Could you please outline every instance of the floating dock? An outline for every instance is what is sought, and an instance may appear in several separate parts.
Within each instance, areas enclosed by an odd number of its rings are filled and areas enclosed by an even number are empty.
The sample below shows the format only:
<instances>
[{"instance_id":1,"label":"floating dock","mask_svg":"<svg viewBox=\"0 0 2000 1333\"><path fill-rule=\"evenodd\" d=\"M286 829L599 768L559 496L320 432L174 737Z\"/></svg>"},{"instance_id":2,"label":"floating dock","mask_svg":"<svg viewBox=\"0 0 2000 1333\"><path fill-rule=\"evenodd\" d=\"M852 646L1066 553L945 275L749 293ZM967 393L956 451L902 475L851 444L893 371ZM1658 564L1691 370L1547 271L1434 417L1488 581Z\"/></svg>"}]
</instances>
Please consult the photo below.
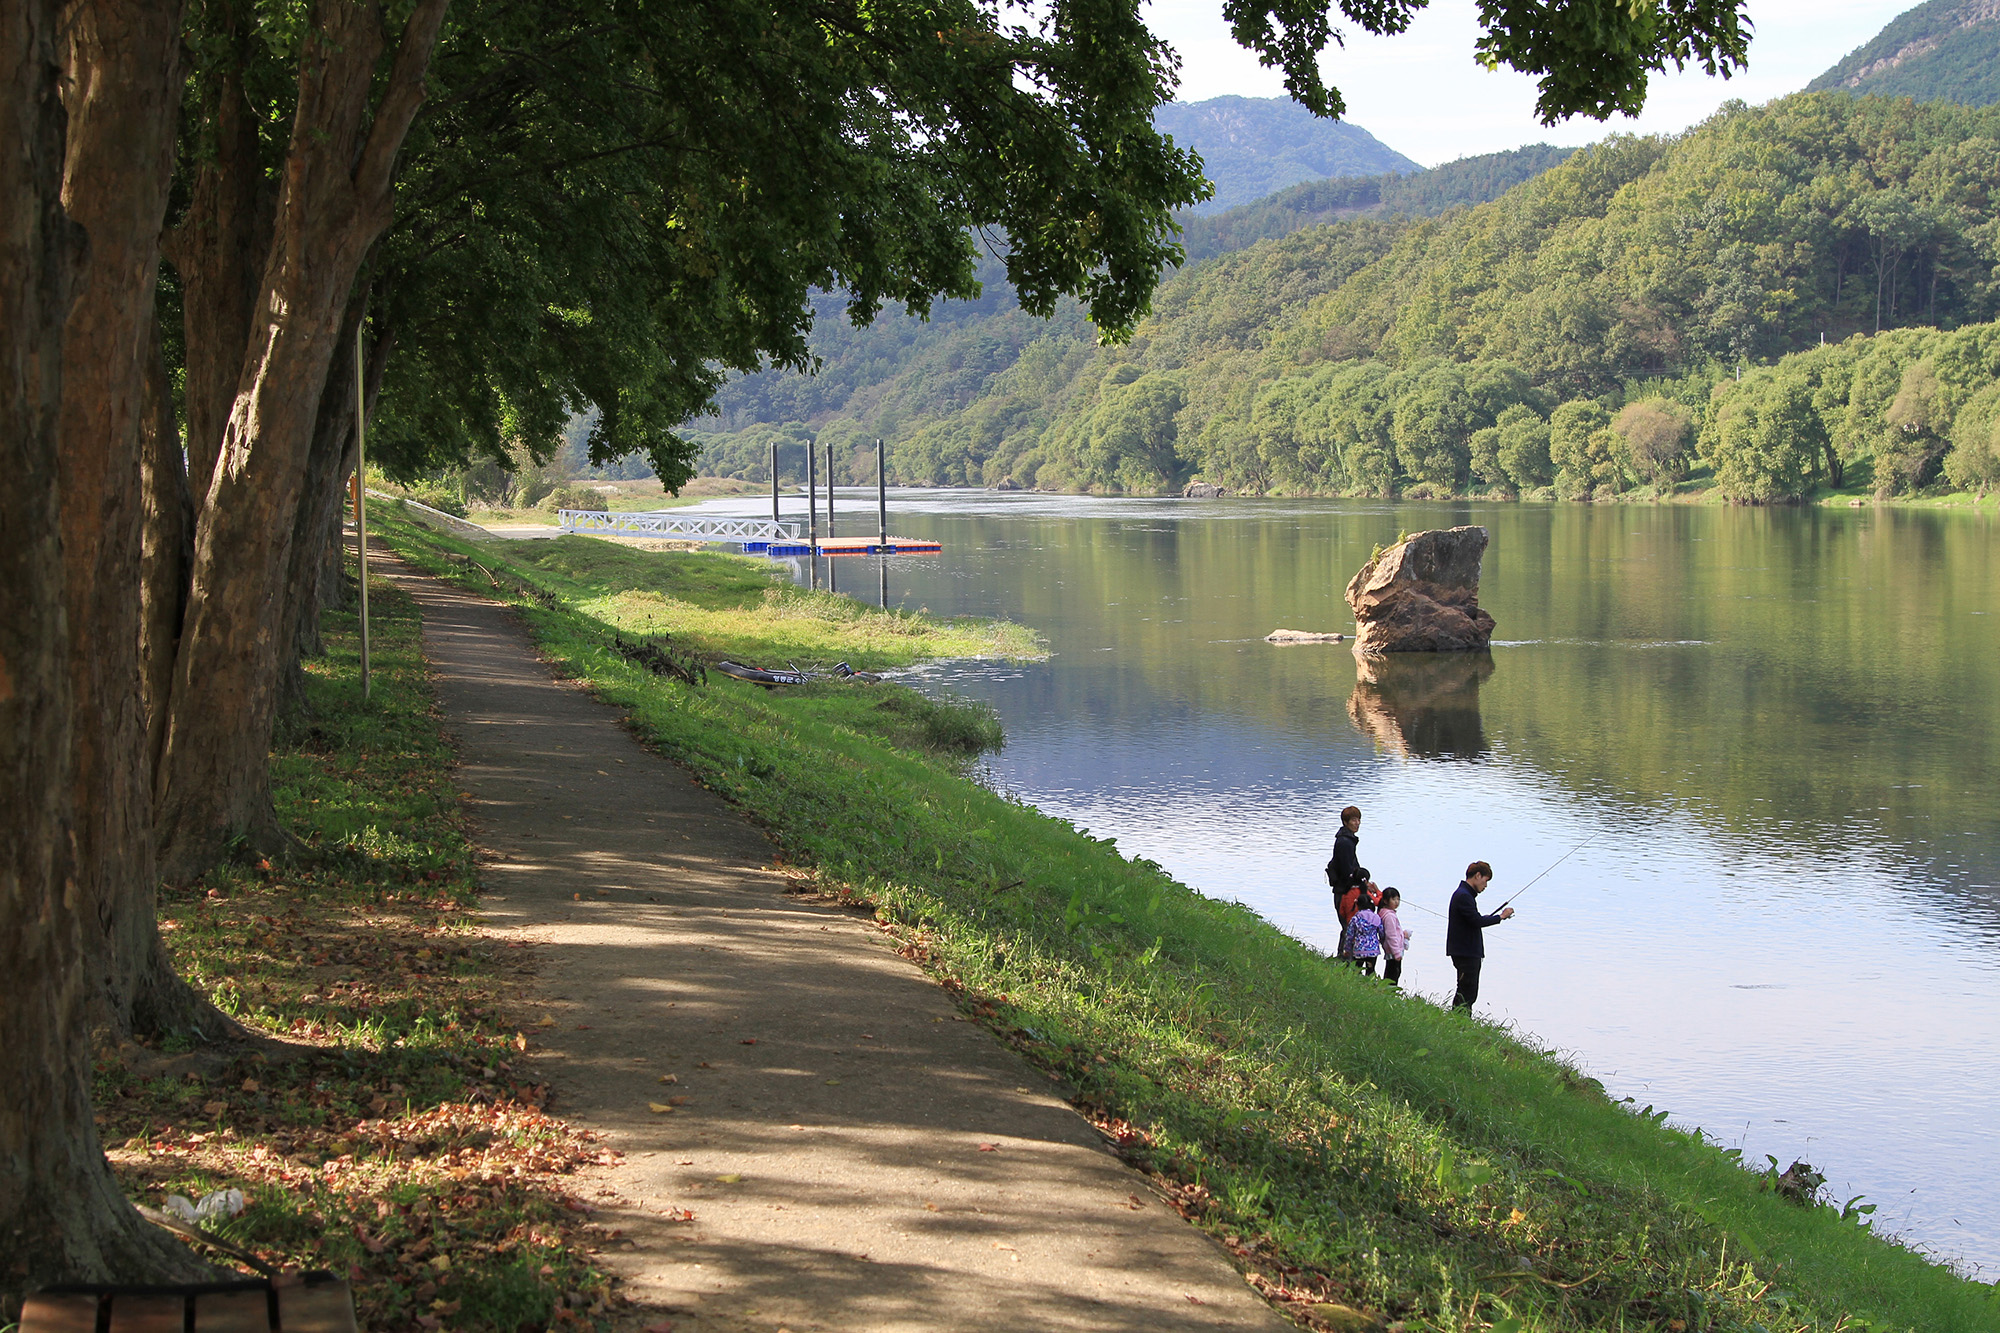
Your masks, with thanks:
<instances>
[{"instance_id":1,"label":"floating dock","mask_svg":"<svg viewBox=\"0 0 2000 1333\"><path fill-rule=\"evenodd\" d=\"M822 540L818 545L817 554L827 557L866 555L930 554L941 553L942 543L934 540L897 537L872 538L833 538ZM798 556L813 554L813 547L809 543L793 541L749 542L742 543L742 550L749 554L763 554L773 557Z\"/></svg>"}]
</instances>

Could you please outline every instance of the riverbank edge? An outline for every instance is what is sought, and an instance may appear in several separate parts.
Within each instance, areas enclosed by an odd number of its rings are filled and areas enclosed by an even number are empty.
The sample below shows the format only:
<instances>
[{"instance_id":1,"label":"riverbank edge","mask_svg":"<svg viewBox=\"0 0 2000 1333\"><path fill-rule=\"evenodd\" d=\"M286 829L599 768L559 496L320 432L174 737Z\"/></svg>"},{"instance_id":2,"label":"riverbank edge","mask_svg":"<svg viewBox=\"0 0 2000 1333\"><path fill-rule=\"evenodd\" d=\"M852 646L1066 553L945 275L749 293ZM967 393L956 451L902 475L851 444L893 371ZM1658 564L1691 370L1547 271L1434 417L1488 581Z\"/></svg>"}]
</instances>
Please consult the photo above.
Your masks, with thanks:
<instances>
[{"instance_id":1,"label":"riverbank edge","mask_svg":"<svg viewBox=\"0 0 2000 1333\"><path fill-rule=\"evenodd\" d=\"M550 661L629 713L636 733L682 763L776 837L802 888L875 906L880 923L976 1017L1067 1085L1074 1103L1193 1220L1223 1239L1255 1286L1308 1326L1443 1328L1626 1328L1973 1329L1991 1326L1995 1294L1855 1225L1855 1214L1787 1204L1710 1139L1666 1125L1666 1111L1617 1107L1569 1064L1490 1025L1466 1022L1340 969L1240 906L1201 897L1142 860L959 777L960 765L885 745L863 715L886 699L826 686L774 697L733 684L696 688L643 675L604 647L613 626L563 604L583 590L517 565L496 549L393 526L388 540L417 567L515 605ZM475 573L460 561L476 553L493 568Z\"/></svg>"}]
</instances>

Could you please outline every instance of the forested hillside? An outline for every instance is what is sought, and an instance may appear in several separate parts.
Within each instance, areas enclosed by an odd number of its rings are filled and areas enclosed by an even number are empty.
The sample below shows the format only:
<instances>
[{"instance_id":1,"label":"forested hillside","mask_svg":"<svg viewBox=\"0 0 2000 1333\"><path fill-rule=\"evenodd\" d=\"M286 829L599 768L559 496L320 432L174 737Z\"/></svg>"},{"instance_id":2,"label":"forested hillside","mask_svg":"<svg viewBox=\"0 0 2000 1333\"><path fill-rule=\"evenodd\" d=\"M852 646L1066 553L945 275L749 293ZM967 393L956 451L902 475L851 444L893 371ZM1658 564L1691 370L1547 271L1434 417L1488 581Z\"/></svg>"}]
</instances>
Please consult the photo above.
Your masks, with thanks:
<instances>
[{"instance_id":1,"label":"forested hillside","mask_svg":"<svg viewBox=\"0 0 2000 1333\"><path fill-rule=\"evenodd\" d=\"M1508 189L1568 159L1577 150L1538 144L1513 150L1464 158L1427 171L1306 181L1218 214L1182 216L1182 244L1190 263L1246 247L1258 241L1280 237L1302 229L1368 213L1394 213L1414 217L1435 216L1456 207L1467 207L1496 198Z\"/></svg>"},{"instance_id":2,"label":"forested hillside","mask_svg":"<svg viewBox=\"0 0 2000 1333\"><path fill-rule=\"evenodd\" d=\"M1097 348L1082 321L1055 321L975 392L976 356L937 361L866 405L818 425L824 440L889 438L896 478L1125 493L1175 490L1196 478L1242 492L1442 495L1491 490L1583 496L1670 485L1695 466L1709 466L1728 496L1771 501L1860 475L1893 492L1936 481L1955 439L1963 449L1953 475L1977 482L1994 377L2000 253L2000 110L1805 93L1760 108L1732 107L1679 139L1614 138L1476 208L1432 220L1359 218L1301 232L1187 268L1161 286L1153 314L1128 346ZM708 465L758 476L768 429L709 442ZM997 337L984 343L995 365L1013 354Z\"/></svg>"},{"instance_id":3,"label":"forested hillside","mask_svg":"<svg viewBox=\"0 0 2000 1333\"><path fill-rule=\"evenodd\" d=\"M843 418L891 435L972 404L1032 344L1048 335L1082 348L1094 344L1094 333L1075 308L1065 306L1051 322L1021 312L997 260L988 259L979 272L985 293L975 301L938 301L928 322L909 318L893 303L872 324L857 328L845 318L845 301L837 295L817 297L817 320L812 341L822 368L813 376L778 370L742 377L718 393L718 414L702 424L726 436L749 431L756 440L804 438L808 428ZM1428 216L1495 198L1512 186L1568 158L1574 150L1536 144L1517 150L1468 158L1427 171L1309 181L1219 214L1181 217L1190 263L1340 219L1385 214ZM714 439L704 469L728 471L753 462L766 444Z\"/></svg>"},{"instance_id":4,"label":"forested hillside","mask_svg":"<svg viewBox=\"0 0 2000 1333\"><path fill-rule=\"evenodd\" d=\"M1929 0L1892 20L1877 36L1808 85L1808 91L1841 89L1884 96L1907 96L1920 101L1943 100L1978 106L2000 102L2000 0Z\"/></svg>"},{"instance_id":5,"label":"forested hillside","mask_svg":"<svg viewBox=\"0 0 2000 1333\"><path fill-rule=\"evenodd\" d=\"M1204 173L1215 187L1214 198L1193 208L1196 214L1212 214L1243 204L1302 181L1336 177L1420 172L1421 165L1384 145L1359 125L1317 117L1289 97L1257 98L1226 96L1193 103L1169 103L1155 110L1154 124L1180 147L1194 149L1203 159Z\"/></svg>"}]
</instances>

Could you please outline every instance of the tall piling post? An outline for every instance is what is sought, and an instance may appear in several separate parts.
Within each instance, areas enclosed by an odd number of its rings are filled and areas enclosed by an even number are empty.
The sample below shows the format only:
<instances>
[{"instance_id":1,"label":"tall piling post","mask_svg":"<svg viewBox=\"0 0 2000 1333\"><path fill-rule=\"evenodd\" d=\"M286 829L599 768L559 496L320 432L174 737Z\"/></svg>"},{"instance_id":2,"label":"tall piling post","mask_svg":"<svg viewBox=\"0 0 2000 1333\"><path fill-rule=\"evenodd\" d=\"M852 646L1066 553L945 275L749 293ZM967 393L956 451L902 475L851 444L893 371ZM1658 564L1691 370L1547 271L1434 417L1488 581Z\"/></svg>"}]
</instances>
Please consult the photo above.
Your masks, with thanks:
<instances>
[{"instance_id":1,"label":"tall piling post","mask_svg":"<svg viewBox=\"0 0 2000 1333\"><path fill-rule=\"evenodd\" d=\"M779 446L777 440L772 440L770 464L772 495L772 519L774 523L780 521L779 460Z\"/></svg>"},{"instance_id":2,"label":"tall piling post","mask_svg":"<svg viewBox=\"0 0 2000 1333\"><path fill-rule=\"evenodd\" d=\"M818 589L818 512L816 458L813 442L808 439L806 446L809 532L808 549L809 581L812 588Z\"/></svg>"},{"instance_id":3,"label":"tall piling post","mask_svg":"<svg viewBox=\"0 0 2000 1333\"><path fill-rule=\"evenodd\" d=\"M826 499L826 536L829 541L835 537L834 508L834 447L830 442L826 447L825 457L826 475L825 495Z\"/></svg>"},{"instance_id":4,"label":"tall piling post","mask_svg":"<svg viewBox=\"0 0 2000 1333\"><path fill-rule=\"evenodd\" d=\"M878 541L885 548L887 544L886 507L886 479L884 442L879 436L876 441L876 455L878 490Z\"/></svg>"}]
</instances>

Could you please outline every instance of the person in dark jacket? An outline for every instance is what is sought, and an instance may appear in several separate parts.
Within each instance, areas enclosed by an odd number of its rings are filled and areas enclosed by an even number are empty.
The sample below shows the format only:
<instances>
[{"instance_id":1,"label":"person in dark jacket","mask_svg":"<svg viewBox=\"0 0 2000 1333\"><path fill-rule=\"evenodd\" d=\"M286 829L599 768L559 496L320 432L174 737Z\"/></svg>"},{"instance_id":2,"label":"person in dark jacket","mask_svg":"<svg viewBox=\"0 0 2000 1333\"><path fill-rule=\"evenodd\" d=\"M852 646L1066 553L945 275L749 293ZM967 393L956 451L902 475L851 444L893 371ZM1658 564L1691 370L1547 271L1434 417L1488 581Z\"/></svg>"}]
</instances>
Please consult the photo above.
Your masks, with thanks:
<instances>
[{"instance_id":1,"label":"person in dark jacket","mask_svg":"<svg viewBox=\"0 0 2000 1333\"><path fill-rule=\"evenodd\" d=\"M1336 835L1332 858L1326 866L1327 881L1337 900L1345 897L1349 891L1369 884L1369 872L1358 862L1358 832L1363 814L1358 807L1350 805L1341 812L1342 827ZM1344 914L1342 920L1343 926L1347 918Z\"/></svg>"},{"instance_id":2,"label":"person in dark jacket","mask_svg":"<svg viewBox=\"0 0 2000 1333\"><path fill-rule=\"evenodd\" d=\"M1350 805L1341 812L1342 827L1336 835L1332 858L1326 866L1326 874L1335 902L1338 923L1341 929L1341 944L1337 957L1349 958L1346 927L1365 901L1372 905L1375 889L1367 869L1358 863L1358 834L1362 813L1358 807Z\"/></svg>"},{"instance_id":3,"label":"person in dark jacket","mask_svg":"<svg viewBox=\"0 0 2000 1333\"><path fill-rule=\"evenodd\" d=\"M1477 999L1484 954L1483 930L1514 915L1512 907L1503 907L1498 913L1481 915L1476 904L1476 896L1484 891L1492 879L1492 869L1487 862L1475 861L1467 867L1465 878L1453 893L1448 909L1446 950L1456 970L1457 982L1452 1008L1470 1010Z\"/></svg>"}]
</instances>

